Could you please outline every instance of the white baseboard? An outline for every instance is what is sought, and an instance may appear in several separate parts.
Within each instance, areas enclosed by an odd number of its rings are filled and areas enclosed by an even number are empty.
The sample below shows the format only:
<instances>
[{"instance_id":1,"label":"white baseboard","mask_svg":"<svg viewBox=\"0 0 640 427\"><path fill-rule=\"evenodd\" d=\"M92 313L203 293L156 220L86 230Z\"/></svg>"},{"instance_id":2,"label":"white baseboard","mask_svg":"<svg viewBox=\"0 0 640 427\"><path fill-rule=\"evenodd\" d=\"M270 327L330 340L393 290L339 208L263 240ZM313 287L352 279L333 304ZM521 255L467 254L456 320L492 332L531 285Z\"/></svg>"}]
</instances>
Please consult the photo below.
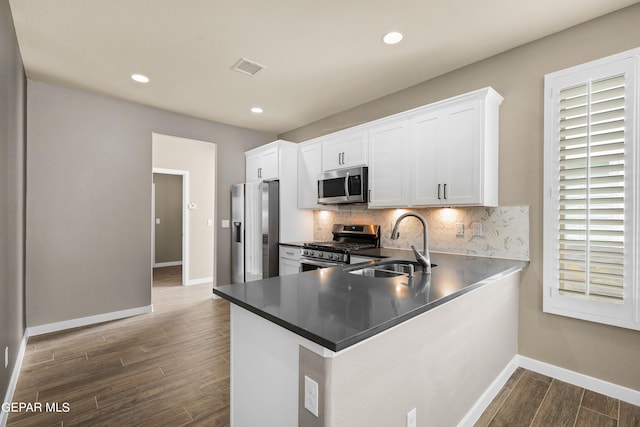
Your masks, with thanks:
<instances>
[{"instance_id":1,"label":"white baseboard","mask_svg":"<svg viewBox=\"0 0 640 427\"><path fill-rule=\"evenodd\" d=\"M498 394L508 380L518 367L519 358L516 354L491 384L459 423L457 427L473 426L478 420L484 411Z\"/></svg>"},{"instance_id":2,"label":"white baseboard","mask_svg":"<svg viewBox=\"0 0 640 427\"><path fill-rule=\"evenodd\" d=\"M516 355L507 365L458 424L458 427L473 426L500 391L513 372L519 367L548 376L561 381L636 405L640 407L640 391L615 384L573 371L520 355Z\"/></svg>"},{"instance_id":3,"label":"white baseboard","mask_svg":"<svg viewBox=\"0 0 640 427\"><path fill-rule=\"evenodd\" d=\"M20 346L12 372L6 393L4 398L3 403L8 403L12 402L13 396L17 385L18 379L25 353L28 339L28 334L26 330L21 341ZM0 409L0 427L5 427L7 422L8 417L8 413Z\"/></svg>"},{"instance_id":4,"label":"white baseboard","mask_svg":"<svg viewBox=\"0 0 640 427\"><path fill-rule=\"evenodd\" d=\"M27 336L33 336L75 328L104 322L149 313L153 311L153 305L134 308L80 318L31 327L27 327Z\"/></svg>"},{"instance_id":5,"label":"white baseboard","mask_svg":"<svg viewBox=\"0 0 640 427\"><path fill-rule=\"evenodd\" d=\"M172 262L153 263L153 268L166 267L175 266L179 266L183 264L182 261L176 261Z\"/></svg>"},{"instance_id":6,"label":"white baseboard","mask_svg":"<svg viewBox=\"0 0 640 427\"><path fill-rule=\"evenodd\" d=\"M213 283L213 278L211 275L210 277L206 277L197 279L192 279L187 281L186 286L196 285L208 283Z\"/></svg>"},{"instance_id":7,"label":"white baseboard","mask_svg":"<svg viewBox=\"0 0 640 427\"><path fill-rule=\"evenodd\" d=\"M520 355L518 355L518 366L559 380L568 383L630 403L640 407L640 391L632 389L592 377L563 368Z\"/></svg>"}]
</instances>

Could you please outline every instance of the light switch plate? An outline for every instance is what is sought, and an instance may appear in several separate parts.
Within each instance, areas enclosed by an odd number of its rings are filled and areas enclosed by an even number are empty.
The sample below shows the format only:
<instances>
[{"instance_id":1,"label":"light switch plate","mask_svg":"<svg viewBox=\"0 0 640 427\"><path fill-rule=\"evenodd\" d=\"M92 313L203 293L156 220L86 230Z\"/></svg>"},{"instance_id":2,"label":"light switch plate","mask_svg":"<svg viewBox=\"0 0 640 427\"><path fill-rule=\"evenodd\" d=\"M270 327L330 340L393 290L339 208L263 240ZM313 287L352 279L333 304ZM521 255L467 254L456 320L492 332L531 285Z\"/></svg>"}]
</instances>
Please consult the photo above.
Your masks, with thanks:
<instances>
[{"instance_id":1,"label":"light switch plate","mask_svg":"<svg viewBox=\"0 0 640 427\"><path fill-rule=\"evenodd\" d=\"M483 236L483 230L482 223L474 223L472 224L473 230L473 236Z\"/></svg>"},{"instance_id":2,"label":"light switch plate","mask_svg":"<svg viewBox=\"0 0 640 427\"><path fill-rule=\"evenodd\" d=\"M226 219L225 219L221 221L221 227L224 228L229 228L230 226L230 220Z\"/></svg>"},{"instance_id":3,"label":"light switch plate","mask_svg":"<svg viewBox=\"0 0 640 427\"><path fill-rule=\"evenodd\" d=\"M312 379L305 375L304 380L304 407L317 417L318 417L318 383Z\"/></svg>"},{"instance_id":4,"label":"light switch plate","mask_svg":"<svg viewBox=\"0 0 640 427\"><path fill-rule=\"evenodd\" d=\"M456 232L456 236L464 236L464 224L462 223L456 223L455 226Z\"/></svg>"}]
</instances>

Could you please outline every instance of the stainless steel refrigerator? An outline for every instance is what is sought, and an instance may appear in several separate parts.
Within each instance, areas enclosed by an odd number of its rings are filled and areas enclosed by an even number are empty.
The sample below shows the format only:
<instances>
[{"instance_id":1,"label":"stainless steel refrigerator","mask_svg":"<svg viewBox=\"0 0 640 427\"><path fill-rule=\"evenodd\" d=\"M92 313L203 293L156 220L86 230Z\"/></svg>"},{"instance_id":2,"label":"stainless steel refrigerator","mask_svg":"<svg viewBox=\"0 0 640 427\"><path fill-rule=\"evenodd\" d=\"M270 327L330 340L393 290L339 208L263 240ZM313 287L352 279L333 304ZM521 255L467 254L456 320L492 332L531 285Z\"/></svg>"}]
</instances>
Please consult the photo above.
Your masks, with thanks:
<instances>
[{"instance_id":1,"label":"stainless steel refrigerator","mask_svg":"<svg viewBox=\"0 0 640 427\"><path fill-rule=\"evenodd\" d=\"M255 183L238 184L231 187L231 243L232 283L245 282L278 276L279 252L279 181L274 180Z\"/></svg>"}]
</instances>

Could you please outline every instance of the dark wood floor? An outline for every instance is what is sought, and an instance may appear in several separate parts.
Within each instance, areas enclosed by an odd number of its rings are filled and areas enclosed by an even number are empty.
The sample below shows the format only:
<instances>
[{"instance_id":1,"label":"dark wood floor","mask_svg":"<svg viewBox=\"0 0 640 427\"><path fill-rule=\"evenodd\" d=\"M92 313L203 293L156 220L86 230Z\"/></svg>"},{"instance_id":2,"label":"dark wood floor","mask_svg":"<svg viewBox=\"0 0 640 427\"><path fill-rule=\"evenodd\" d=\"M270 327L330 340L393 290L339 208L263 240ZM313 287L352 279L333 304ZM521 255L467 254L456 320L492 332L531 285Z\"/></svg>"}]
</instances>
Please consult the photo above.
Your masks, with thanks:
<instances>
[{"instance_id":1,"label":"dark wood floor","mask_svg":"<svg viewBox=\"0 0 640 427\"><path fill-rule=\"evenodd\" d=\"M229 304L225 301L211 299L211 284L181 287L181 267L165 267L154 272L153 313L63 332L30 338L13 402L57 402L62 411L66 402L69 406L69 412L32 412L10 413L7 426L69 426L78 425L157 426L200 425L229 426Z\"/></svg>"},{"instance_id":2,"label":"dark wood floor","mask_svg":"<svg viewBox=\"0 0 640 427\"><path fill-rule=\"evenodd\" d=\"M68 426L79 425L102 426L171 426L192 425L229 426L229 305L225 300L211 300L211 284L181 287L181 267L166 267L154 270L153 313L135 317L43 336L32 337L29 341L13 402L58 403L62 411L66 402L69 406L69 412L35 412L10 413L7 426ZM640 427L640 408L632 405L519 368L484 413L476 426L497 426Z\"/></svg>"},{"instance_id":3,"label":"dark wood floor","mask_svg":"<svg viewBox=\"0 0 640 427\"><path fill-rule=\"evenodd\" d=\"M527 427L531 426L546 427L640 427L640 407L536 373L518 368L483 414L475 426L480 427L492 426Z\"/></svg>"}]
</instances>

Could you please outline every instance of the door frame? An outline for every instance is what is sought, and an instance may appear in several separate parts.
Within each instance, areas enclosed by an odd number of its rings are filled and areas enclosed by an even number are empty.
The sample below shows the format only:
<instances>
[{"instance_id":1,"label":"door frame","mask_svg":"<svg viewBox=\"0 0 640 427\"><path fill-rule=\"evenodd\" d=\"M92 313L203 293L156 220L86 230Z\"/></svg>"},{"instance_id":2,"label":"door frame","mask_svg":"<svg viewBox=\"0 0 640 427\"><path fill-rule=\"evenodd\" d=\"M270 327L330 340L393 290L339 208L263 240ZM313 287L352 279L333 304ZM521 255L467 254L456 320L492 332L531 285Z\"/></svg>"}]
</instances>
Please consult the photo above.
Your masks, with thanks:
<instances>
[{"instance_id":1,"label":"door frame","mask_svg":"<svg viewBox=\"0 0 640 427\"><path fill-rule=\"evenodd\" d=\"M176 169L156 168L154 167L151 174L155 173L171 175L177 175L182 176L182 286L188 286L189 268L189 171ZM155 192L153 193L152 224L152 254L155 254ZM155 261L155 259L152 259L152 268Z\"/></svg>"}]
</instances>

